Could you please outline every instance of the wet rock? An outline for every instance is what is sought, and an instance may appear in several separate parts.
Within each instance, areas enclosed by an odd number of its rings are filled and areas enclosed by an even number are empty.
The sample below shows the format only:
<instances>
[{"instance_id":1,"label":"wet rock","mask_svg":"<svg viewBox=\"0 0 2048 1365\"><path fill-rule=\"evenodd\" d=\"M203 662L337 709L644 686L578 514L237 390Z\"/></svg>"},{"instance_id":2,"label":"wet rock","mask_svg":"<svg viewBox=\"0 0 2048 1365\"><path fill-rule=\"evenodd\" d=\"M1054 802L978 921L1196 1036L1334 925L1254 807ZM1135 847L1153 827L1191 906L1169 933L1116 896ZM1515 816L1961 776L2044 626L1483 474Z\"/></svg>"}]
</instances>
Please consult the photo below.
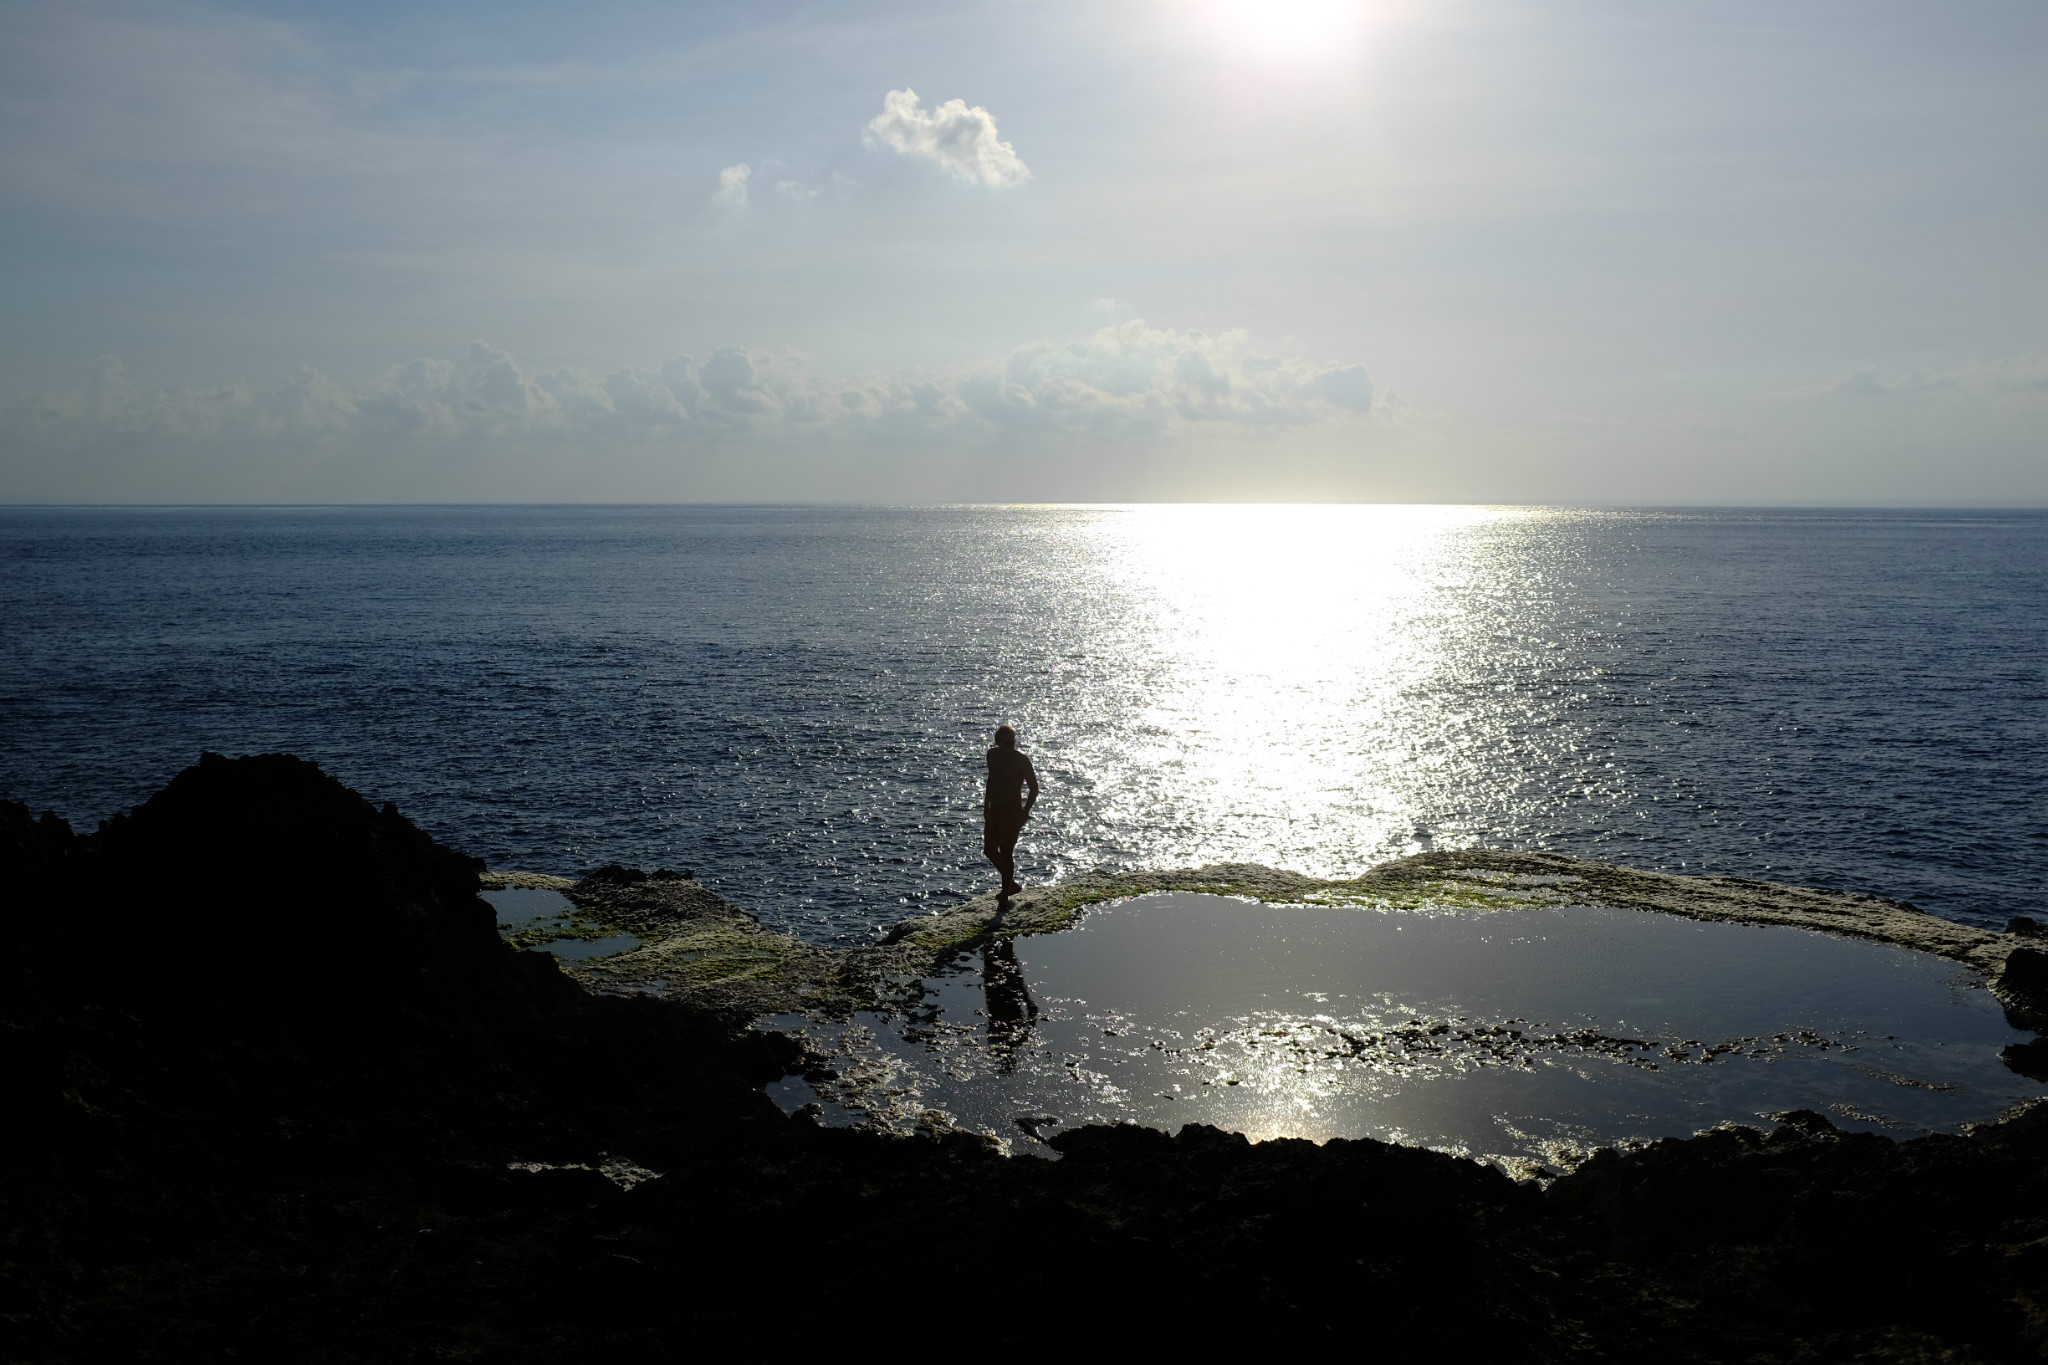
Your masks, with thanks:
<instances>
[{"instance_id":1,"label":"wet rock","mask_svg":"<svg viewBox=\"0 0 2048 1365\"><path fill-rule=\"evenodd\" d=\"M2009 1045L2002 1050L2000 1055L2005 1064L2016 1073L2037 1081L2048 1082L2048 1038L2037 1038L2027 1043Z\"/></svg>"},{"instance_id":2,"label":"wet rock","mask_svg":"<svg viewBox=\"0 0 2048 1365\"><path fill-rule=\"evenodd\" d=\"M1839 1131L1826 1116L1808 1109L1798 1109L1776 1113L1770 1116L1781 1125L1811 1139L1821 1139L1832 1138L1839 1135Z\"/></svg>"},{"instance_id":3,"label":"wet rock","mask_svg":"<svg viewBox=\"0 0 2048 1365\"><path fill-rule=\"evenodd\" d=\"M1990 985L2005 1006L2008 1016L2018 1027L2038 1029L2048 1028L2048 951L2031 947L2015 947L2007 956Z\"/></svg>"},{"instance_id":4,"label":"wet rock","mask_svg":"<svg viewBox=\"0 0 2048 1365\"><path fill-rule=\"evenodd\" d=\"M1141 1158L1172 1153L1174 1139L1158 1130L1127 1123L1115 1125L1096 1125L1070 1130L1045 1139L1048 1145L1070 1160L1082 1163Z\"/></svg>"},{"instance_id":5,"label":"wet rock","mask_svg":"<svg viewBox=\"0 0 2048 1365\"><path fill-rule=\"evenodd\" d=\"M1175 1144L1184 1151L1195 1152L1234 1152L1250 1147L1249 1141L1243 1134L1219 1129L1210 1125L1192 1124L1183 1126L1175 1136Z\"/></svg>"},{"instance_id":6,"label":"wet rock","mask_svg":"<svg viewBox=\"0 0 2048 1365\"><path fill-rule=\"evenodd\" d=\"M2018 999L2033 1003L2048 1003L2048 951L2029 947L2022 947L2011 950L1994 982L1998 989Z\"/></svg>"},{"instance_id":7,"label":"wet rock","mask_svg":"<svg viewBox=\"0 0 2048 1365\"><path fill-rule=\"evenodd\" d=\"M615 863L604 865L589 871L579 880L591 888L611 886L634 886L650 880L650 874L636 868L629 868Z\"/></svg>"},{"instance_id":8,"label":"wet rock","mask_svg":"<svg viewBox=\"0 0 2048 1365\"><path fill-rule=\"evenodd\" d=\"M1029 1136L1042 1141L1046 1140L1046 1130L1058 1126L1061 1120L1058 1116L1047 1114L1037 1115L1017 1115L1014 1120L1017 1127Z\"/></svg>"}]
</instances>

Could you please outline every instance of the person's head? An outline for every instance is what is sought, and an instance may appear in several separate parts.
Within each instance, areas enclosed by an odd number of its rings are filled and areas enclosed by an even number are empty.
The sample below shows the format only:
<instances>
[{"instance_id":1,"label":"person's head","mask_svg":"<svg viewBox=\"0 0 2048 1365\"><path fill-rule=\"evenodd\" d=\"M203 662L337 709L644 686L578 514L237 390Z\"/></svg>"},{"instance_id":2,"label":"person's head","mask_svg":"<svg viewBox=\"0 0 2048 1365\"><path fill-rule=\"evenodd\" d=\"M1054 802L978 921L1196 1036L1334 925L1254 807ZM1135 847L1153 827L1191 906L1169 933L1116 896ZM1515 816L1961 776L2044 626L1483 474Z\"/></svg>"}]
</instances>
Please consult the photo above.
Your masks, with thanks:
<instances>
[{"instance_id":1,"label":"person's head","mask_svg":"<svg viewBox=\"0 0 2048 1365\"><path fill-rule=\"evenodd\" d=\"M1004 723L997 727L994 733L994 741L997 746L1006 749L1014 749L1016 745L1016 732L1010 724Z\"/></svg>"}]
</instances>

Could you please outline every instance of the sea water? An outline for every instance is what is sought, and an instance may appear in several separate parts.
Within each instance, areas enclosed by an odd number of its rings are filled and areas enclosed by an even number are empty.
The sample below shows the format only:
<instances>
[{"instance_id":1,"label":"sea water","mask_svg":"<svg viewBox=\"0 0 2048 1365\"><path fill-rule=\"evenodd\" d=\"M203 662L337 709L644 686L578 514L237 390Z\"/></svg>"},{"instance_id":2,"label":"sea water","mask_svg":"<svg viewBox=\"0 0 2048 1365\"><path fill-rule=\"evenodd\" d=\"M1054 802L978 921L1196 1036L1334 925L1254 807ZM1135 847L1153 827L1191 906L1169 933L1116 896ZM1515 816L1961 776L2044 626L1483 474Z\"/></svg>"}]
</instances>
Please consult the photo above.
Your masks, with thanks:
<instances>
[{"instance_id":1,"label":"sea water","mask_svg":"<svg viewBox=\"0 0 2048 1365\"><path fill-rule=\"evenodd\" d=\"M992 887L978 848L981 755L998 720L1015 722L1046 786L1018 860L1033 883L1088 867L1169 867L1241 859L1330 876L1422 849L1485 845L1547 849L1671 872L1720 872L1898 896L1970 924L2041 911L2048 838L2048 514L2031 512L1627 511L1449 507L507 508L0 509L0 794L87 826L144 798L201 752L295 751L493 866L570 874L609 862L683 868L772 924L823 942L865 942L891 922Z\"/></svg>"}]
</instances>

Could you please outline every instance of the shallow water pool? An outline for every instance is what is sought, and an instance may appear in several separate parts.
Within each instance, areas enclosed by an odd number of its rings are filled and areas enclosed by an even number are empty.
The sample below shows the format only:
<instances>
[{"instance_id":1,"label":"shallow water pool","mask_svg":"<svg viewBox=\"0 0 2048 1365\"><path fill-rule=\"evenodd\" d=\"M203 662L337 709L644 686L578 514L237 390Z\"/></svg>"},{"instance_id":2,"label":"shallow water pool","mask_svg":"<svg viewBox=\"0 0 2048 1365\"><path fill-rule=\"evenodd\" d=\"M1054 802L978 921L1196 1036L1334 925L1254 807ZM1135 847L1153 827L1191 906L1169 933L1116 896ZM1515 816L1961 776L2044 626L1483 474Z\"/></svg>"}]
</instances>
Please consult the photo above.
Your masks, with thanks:
<instances>
[{"instance_id":1,"label":"shallow water pool","mask_svg":"<svg viewBox=\"0 0 2048 1365\"><path fill-rule=\"evenodd\" d=\"M903 1014L864 1013L843 1024L787 1016L762 1023L806 1034L836 1075L770 1087L786 1109L817 1099L831 1117L901 1128L944 1121L1002 1136L1019 1151L1047 1151L1037 1138L1080 1123L1130 1121L1171 1130L1194 1121L1265 1137L1371 1136L1465 1153L1523 1171L1568 1167L1596 1147L1686 1135L1724 1121L1758 1123L1791 1108L1818 1109L1841 1126L1910 1137L1989 1119L2044 1089L2002 1065L1999 1049L2032 1036L2012 1030L1980 979L1953 962L1898 947L1783 927L1700 922L1646 912L1566 905L1400 911L1265 904L1170 892L1096 908L1071 929L961 955L950 972L926 979L922 1005Z\"/></svg>"},{"instance_id":2,"label":"shallow water pool","mask_svg":"<svg viewBox=\"0 0 2048 1365\"><path fill-rule=\"evenodd\" d=\"M506 935L521 931L546 927L558 928L564 935L534 945L564 960L576 961L611 955L638 947L640 943L638 936L623 933L597 938L569 936L576 912L574 904L559 891L536 889L485 890L479 894L496 909L500 933Z\"/></svg>"}]
</instances>

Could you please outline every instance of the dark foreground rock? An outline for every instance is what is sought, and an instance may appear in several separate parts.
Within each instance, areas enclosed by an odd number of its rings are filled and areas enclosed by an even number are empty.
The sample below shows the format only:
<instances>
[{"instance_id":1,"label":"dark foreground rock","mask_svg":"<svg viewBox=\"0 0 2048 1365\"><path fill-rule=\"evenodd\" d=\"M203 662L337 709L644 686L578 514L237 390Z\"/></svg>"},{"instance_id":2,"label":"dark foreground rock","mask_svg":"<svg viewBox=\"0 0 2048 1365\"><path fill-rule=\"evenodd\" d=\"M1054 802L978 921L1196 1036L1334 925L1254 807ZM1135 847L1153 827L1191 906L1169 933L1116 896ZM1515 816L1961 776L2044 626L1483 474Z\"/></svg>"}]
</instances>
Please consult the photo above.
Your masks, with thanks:
<instances>
[{"instance_id":1,"label":"dark foreground rock","mask_svg":"<svg viewBox=\"0 0 2048 1365\"><path fill-rule=\"evenodd\" d=\"M1543 1190L1451 1156L1371 1142L1248 1142L1213 1130L1080 1129L1056 1137L1060 1163L1006 1159L972 1137L894 1138L785 1120L759 1088L801 1059L721 1015L665 1001L589 995L545 957L505 947L475 891L478 868L299 761L207 758L134 813L87 836L0 806L6 1111L17 1154L0 1175L0 1355L10 1360L653 1360L721 1350L1096 1353L1113 1339L1151 1348L1309 1345L1368 1359L1527 1361L2028 1361L2048 1356L2048 1110L1959 1136L1907 1142L1839 1133L1814 1114L1601 1157Z\"/></svg>"},{"instance_id":2,"label":"dark foreground rock","mask_svg":"<svg viewBox=\"0 0 2048 1365\"><path fill-rule=\"evenodd\" d=\"M2032 946L2021 946L2010 951L1991 985L2005 1003L2008 1015L2021 1027L2048 1028L2048 951Z\"/></svg>"}]
</instances>

